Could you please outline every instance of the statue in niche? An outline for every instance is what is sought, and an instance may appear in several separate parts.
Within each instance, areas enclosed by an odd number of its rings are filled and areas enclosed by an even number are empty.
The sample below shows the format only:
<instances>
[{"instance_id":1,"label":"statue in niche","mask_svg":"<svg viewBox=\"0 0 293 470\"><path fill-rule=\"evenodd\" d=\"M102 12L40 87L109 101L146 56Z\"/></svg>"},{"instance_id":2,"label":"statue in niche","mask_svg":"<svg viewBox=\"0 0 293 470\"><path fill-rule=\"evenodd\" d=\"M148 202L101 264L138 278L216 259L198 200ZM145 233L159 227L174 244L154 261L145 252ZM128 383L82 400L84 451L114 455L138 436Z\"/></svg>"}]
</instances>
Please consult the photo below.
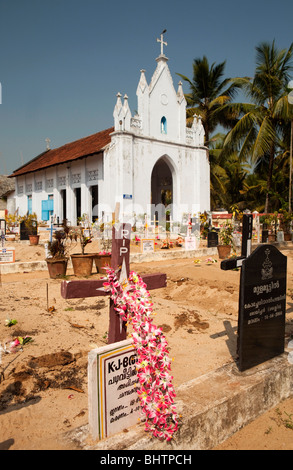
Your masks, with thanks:
<instances>
[{"instance_id":1,"label":"statue in niche","mask_svg":"<svg viewBox=\"0 0 293 470\"><path fill-rule=\"evenodd\" d=\"M194 118L192 128L194 130L195 136L195 145L204 145L204 139L205 133L204 128L202 122L202 117L197 115L194 115Z\"/></svg>"}]
</instances>

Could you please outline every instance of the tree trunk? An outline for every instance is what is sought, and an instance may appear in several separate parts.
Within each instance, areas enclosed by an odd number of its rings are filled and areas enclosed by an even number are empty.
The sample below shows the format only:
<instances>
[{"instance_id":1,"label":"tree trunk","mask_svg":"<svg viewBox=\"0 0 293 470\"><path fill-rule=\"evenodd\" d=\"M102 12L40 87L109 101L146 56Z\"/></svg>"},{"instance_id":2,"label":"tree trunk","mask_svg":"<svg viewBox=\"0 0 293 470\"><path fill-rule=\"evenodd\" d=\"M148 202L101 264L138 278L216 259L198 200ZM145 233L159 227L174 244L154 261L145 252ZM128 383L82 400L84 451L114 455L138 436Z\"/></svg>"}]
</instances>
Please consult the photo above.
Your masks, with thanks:
<instances>
[{"instance_id":1,"label":"tree trunk","mask_svg":"<svg viewBox=\"0 0 293 470\"><path fill-rule=\"evenodd\" d=\"M269 166L268 171L267 184L267 188L265 204L265 208L264 212L267 213L269 213L270 206L270 202L269 197L270 199L270 194L272 182L273 167L274 163L274 156L275 150L274 146L271 150L270 155Z\"/></svg>"}]
</instances>

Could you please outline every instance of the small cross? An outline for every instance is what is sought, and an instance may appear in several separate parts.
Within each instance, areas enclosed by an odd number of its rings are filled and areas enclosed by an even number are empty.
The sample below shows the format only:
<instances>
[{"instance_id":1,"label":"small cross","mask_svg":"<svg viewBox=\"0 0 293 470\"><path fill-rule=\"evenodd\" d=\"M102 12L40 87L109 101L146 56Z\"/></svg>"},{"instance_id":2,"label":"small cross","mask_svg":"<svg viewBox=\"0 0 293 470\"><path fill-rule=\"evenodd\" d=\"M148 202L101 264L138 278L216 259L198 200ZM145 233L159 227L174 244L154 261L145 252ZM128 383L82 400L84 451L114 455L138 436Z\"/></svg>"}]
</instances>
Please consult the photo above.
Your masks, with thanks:
<instances>
[{"instance_id":1,"label":"small cross","mask_svg":"<svg viewBox=\"0 0 293 470\"><path fill-rule=\"evenodd\" d=\"M242 231L242 241L241 256L234 258L226 259L221 262L221 270L230 270L241 267L243 262L251 253L252 234L253 222L253 214L243 214Z\"/></svg>"},{"instance_id":2,"label":"small cross","mask_svg":"<svg viewBox=\"0 0 293 470\"><path fill-rule=\"evenodd\" d=\"M51 142L49 138L46 138L45 140L47 144L46 148L47 148L48 151L50 148L50 142Z\"/></svg>"},{"instance_id":3,"label":"small cross","mask_svg":"<svg viewBox=\"0 0 293 470\"><path fill-rule=\"evenodd\" d=\"M192 222L192 218L190 213L189 212L188 218L188 222L183 225L187 225L187 236L191 236L192 232L192 226L196 224Z\"/></svg>"},{"instance_id":4,"label":"small cross","mask_svg":"<svg viewBox=\"0 0 293 470\"><path fill-rule=\"evenodd\" d=\"M164 45L166 46L168 45L166 41L165 43L163 39L164 33L166 33L166 29L161 33L160 38L161 39L157 39L157 42L161 43L161 55L164 55L163 50Z\"/></svg>"}]
</instances>

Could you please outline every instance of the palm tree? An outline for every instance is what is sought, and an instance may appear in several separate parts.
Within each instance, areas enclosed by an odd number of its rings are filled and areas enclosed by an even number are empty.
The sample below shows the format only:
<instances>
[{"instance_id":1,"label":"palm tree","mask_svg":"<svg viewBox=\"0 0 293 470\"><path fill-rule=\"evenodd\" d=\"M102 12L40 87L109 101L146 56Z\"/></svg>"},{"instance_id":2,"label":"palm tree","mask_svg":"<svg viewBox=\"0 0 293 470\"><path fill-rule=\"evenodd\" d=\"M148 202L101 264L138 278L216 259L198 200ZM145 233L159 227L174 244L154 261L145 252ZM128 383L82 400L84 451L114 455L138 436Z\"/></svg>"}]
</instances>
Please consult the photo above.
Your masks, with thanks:
<instances>
[{"instance_id":1,"label":"palm tree","mask_svg":"<svg viewBox=\"0 0 293 470\"><path fill-rule=\"evenodd\" d=\"M256 68L253 80L246 79L245 89L252 102L247 104L238 104L238 112L241 117L227 136L224 144L226 148L235 151L236 147L239 152L239 158L243 160L251 159L252 163L256 163L262 160L267 163L265 207L265 212L269 211L270 196L272 189L273 170L275 157L282 143L285 126L292 117L292 112L289 108L287 97L288 93L287 85L289 80L289 75L293 68L291 64L293 49L293 42L287 50L278 50L273 42L272 44L262 43L256 48Z\"/></svg>"},{"instance_id":2,"label":"palm tree","mask_svg":"<svg viewBox=\"0 0 293 470\"><path fill-rule=\"evenodd\" d=\"M225 61L217 65L214 63L210 66L207 58L204 55L202 59L198 58L193 61L193 79L191 80L187 77L181 74L177 74L190 85L190 93L185 95L187 103L187 125L192 123L194 114L201 115L203 125L205 132L205 145L209 146L211 133L215 131L216 127L220 124L226 129L230 129L236 123L235 119L237 115L233 112L232 99L237 91L242 85L244 79L238 78L229 78L223 79L224 71L226 63Z\"/></svg>"},{"instance_id":3,"label":"palm tree","mask_svg":"<svg viewBox=\"0 0 293 470\"><path fill-rule=\"evenodd\" d=\"M211 193L211 207L215 210L220 207L224 207L228 209L236 203L240 209L244 210L246 208L246 202L244 197L246 180L250 170L249 166L244 162L240 161L236 152L231 153L227 157L223 151L223 143L225 138L225 134L218 134L213 137L209 151L211 175L210 179Z\"/></svg>"}]
</instances>

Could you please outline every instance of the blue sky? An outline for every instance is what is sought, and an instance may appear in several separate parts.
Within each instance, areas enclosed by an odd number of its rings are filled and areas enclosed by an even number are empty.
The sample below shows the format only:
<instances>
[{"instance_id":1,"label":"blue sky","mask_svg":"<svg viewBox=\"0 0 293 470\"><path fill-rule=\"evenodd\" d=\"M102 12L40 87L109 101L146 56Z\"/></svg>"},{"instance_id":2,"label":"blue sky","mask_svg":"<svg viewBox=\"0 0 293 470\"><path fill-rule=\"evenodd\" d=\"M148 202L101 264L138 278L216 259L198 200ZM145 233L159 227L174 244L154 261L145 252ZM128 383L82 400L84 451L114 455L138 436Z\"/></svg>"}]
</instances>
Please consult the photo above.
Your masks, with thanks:
<instances>
[{"instance_id":1,"label":"blue sky","mask_svg":"<svg viewBox=\"0 0 293 470\"><path fill-rule=\"evenodd\" d=\"M293 40L293 0L243 0L211 0L207 1L189 0L178 1L170 0L123 0L0 0L0 82L2 86L2 102L0 106L0 173L8 174L46 149L46 137L51 139L51 147L55 148L64 144L107 128L113 126L113 112L117 92L128 95L132 114L137 107L136 91L141 69L145 69L148 83L156 67L155 59L160 54L160 45L155 41L163 29L167 29L165 39L168 43L165 53L169 59L168 63L176 90L179 79L177 72L192 78L192 64L194 59L206 55L210 63L226 61L225 75L229 77L253 75L255 67L255 47L262 41L275 42L279 49L288 48ZM189 92L185 82L184 91Z\"/></svg>"}]
</instances>

